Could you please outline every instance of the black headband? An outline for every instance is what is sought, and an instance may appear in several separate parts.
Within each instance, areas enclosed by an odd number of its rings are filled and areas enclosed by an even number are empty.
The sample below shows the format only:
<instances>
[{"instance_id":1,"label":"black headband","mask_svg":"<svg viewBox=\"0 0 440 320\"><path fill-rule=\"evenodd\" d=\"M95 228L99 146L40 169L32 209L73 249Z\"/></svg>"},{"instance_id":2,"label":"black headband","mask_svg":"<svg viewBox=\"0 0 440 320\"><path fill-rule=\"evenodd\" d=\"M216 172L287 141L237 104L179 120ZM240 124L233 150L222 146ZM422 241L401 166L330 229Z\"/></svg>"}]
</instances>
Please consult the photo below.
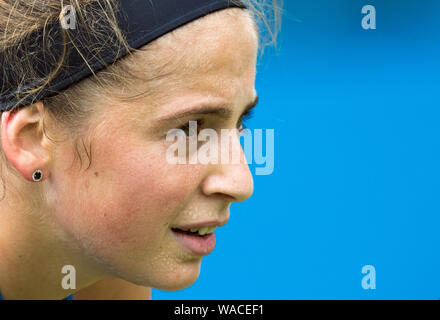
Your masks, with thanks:
<instances>
[{"instance_id":1,"label":"black headband","mask_svg":"<svg viewBox=\"0 0 440 320\"><path fill-rule=\"evenodd\" d=\"M93 74L91 69L95 72L114 62L118 59L128 54L127 50L117 44L115 35L108 35L100 41L109 42L105 48L103 44L91 43L83 26L78 22L73 30L68 30L71 39L79 38L83 41L67 41L65 62L58 71L53 79L42 89L29 95L29 91L42 85L37 80L22 84L17 73L8 64L5 52L0 52L0 61L2 65L0 72L0 110L4 111L34 103L44 98L52 96L73 84ZM118 0L120 10L116 11L116 20L130 48L136 49L189 22L219 10L234 7L247 8L241 1L221 0ZM46 27L33 33L29 38L28 43L21 44L17 51L25 55L24 60L30 60L35 74L34 79L44 79L54 72L57 59L61 57L66 40L63 36L62 24L57 20ZM91 3L100 9L105 10L100 0ZM102 26L96 25L96 27L109 31L103 25L107 22L102 21Z\"/></svg>"}]
</instances>

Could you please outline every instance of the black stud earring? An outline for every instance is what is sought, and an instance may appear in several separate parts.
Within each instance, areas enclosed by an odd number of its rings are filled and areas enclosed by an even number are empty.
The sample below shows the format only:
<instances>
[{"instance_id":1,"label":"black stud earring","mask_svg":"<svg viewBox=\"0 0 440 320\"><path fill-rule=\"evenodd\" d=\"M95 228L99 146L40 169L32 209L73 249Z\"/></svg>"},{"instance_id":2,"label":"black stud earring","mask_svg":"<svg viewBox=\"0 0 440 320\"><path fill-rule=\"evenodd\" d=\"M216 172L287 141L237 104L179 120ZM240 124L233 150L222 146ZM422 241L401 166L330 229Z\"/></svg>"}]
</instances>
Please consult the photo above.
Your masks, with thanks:
<instances>
[{"instance_id":1,"label":"black stud earring","mask_svg":"<svg viewBox=\"0 0 440 320\"><path fill-rule=\"evenodd\" d=\"M43 172L40 170L36 170L33 174L32 176L33 180L33 181L37 182L41 181L43 176Z\"/></svg>"}]
</instances>

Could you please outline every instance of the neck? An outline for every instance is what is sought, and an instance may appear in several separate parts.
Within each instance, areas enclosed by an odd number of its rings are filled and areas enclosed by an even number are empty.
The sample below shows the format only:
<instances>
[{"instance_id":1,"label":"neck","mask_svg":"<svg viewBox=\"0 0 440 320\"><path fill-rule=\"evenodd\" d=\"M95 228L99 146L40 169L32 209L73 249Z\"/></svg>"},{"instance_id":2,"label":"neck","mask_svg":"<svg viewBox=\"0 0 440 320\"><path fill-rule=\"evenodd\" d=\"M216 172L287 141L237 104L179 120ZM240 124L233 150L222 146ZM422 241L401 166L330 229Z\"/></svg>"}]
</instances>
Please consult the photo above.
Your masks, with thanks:
<instances>
[{"instance_id":1,"label":"neck","mask_svg":"<svg viewBox=\"0 0 440 320\"><path fill-rule=\"evenodd\" d=\"M48 223L39 214L14 212L5 210L10 208L2 206L0 210L1 221L0 226L0 291L5 299L62 299L80 289L88 286L106 276L105 272L101 270L89 259L85 258L80 249L73 247L67 236L55 232L56 228ZM63 271L64 266L74 266L74 271L69 267Z\"/></svg>"}]
</instances>

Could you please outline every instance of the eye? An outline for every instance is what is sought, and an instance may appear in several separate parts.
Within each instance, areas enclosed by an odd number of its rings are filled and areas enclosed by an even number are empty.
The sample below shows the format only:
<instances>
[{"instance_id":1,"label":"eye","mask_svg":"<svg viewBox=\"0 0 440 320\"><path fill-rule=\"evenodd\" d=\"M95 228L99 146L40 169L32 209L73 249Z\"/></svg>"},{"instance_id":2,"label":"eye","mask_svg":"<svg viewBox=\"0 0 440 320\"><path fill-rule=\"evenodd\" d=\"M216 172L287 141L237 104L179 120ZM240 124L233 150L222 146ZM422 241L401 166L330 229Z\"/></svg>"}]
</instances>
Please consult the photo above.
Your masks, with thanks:
<instances>
[{"instance_id":1,"label":"eye","mask_svg":"<svg viewBox=\"0 0 440 320\"><path fill-rule=\"evenodd\" d=\"M246 124L247 122L248 121L254 117L254 110L252 109L250 110L244 114L242 116L239 121L237 125L237 127L240 133L244 131L244 130L248 128Z\"/></svg>"},{"instance_id":2,"label":"eye","mask_svg":"<svg viewBox=\"0 0 440 320\"><path fill-rule=\"evenodd\" d=\"M184 131L187 137L189 137L195 134L199 135L202 125L203 127L204 121L203 119L198 119L196 120L191 120L185 123L185 124L178 128L179 129ZM194 121L197 122L197 131L195 132L190 132L190 121Z\"/></svg>"}]
</instances>

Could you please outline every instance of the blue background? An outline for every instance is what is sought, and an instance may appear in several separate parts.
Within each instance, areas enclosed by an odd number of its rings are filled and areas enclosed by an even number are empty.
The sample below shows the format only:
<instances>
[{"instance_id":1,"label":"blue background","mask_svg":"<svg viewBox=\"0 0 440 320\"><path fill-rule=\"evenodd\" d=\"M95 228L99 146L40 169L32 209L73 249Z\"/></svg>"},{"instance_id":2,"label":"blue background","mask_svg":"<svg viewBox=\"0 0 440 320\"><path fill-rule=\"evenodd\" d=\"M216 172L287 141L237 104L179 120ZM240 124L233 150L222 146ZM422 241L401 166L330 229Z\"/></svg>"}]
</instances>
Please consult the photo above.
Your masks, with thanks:
<instances>
[{"instance_id":1,"label":"blue background","mask_svg":"<svg viewBox=\"0 0 440 320\"><path fill-rule=\"evenodd\" d=\"M279 38L278 54L269 49L258 65L257 89L261 99L254 118L247 123L250 128L275 128L275 170L271 176L254 176L255 192L248 201L232 205L230 221L227 226L216 231L217 245L213 253L203 259L200 278L192 287L176 292L153 290L153 299L440 299L439 215L440 175L439 169L440 159L440 1L393 0L371 1L343 0L301 1L285 0L283 27ZM377 12L377 30L361 29L361 8L368 4L374 5ZM364 290L361 285L363 265L373 265L376 270L376 290Z\"/></svg>"}]
</instances>

